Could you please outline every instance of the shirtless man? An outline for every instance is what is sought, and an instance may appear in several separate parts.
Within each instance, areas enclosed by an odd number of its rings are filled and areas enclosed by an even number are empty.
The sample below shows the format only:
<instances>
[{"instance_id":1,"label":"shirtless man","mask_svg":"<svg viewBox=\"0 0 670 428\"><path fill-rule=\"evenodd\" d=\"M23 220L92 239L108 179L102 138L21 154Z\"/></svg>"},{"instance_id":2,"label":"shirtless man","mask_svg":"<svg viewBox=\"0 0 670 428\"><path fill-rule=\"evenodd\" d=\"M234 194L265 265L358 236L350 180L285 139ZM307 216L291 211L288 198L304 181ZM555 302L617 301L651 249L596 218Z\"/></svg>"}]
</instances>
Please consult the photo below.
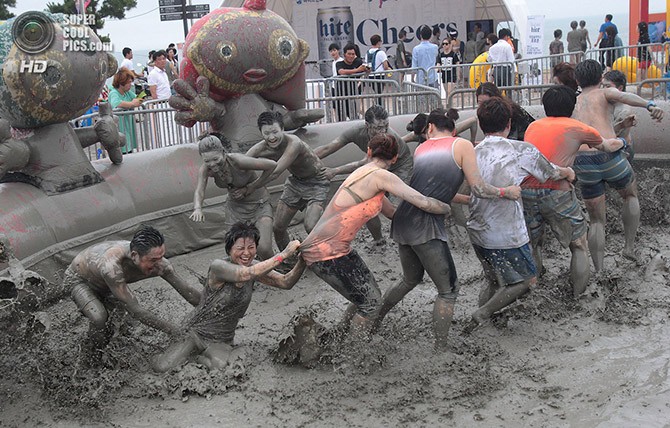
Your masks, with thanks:
<instances>
[{"instance_id":1,"label":"shirtless man","mask_svg":"<svg viewBox=\"0 0 670 428\"><path fill-rule=\"evenodd\" d=\"M208 178L212 177L217 186L228 190L228 201L226 201L224 226L227 231L234 224L240 222L247 222L256 226L260 232L260 240L258 244L258 255L261 260L266 260L272 256L272 208L269 201L269 194L265 186L257 186L256 183L264 180L272 174L277 164L271 159L254 158L238 153L226 153L224 146L231 146L224 136L208 135L200 140L198 144L199 153L203 160L203 164L199 170L198 179L194 199L194 210L189 218L197 223L205 220L202 208ZM255 171L262 171L260 177Z\"/></svg>"},{"instance_id":2,"label":"shirtless man","mask_svg":"<svg viewBox=\"0 0 670 428\"><path fill-rule=\"evenodd\" d=\"M364 154L363 159L334 168L326 168L326 176L329 180L340 174L349 174L369 161L366 155L368 148L368 143L375 135L387 133L397 138L399 146L397 162L390 167L389 171L408 183L412 173L413 163L413 157L407 145L397 133L389 128L388 112L382 107L378 105L374 105L365 112L365 123L352 126L330 143L317 147L314 151L322 160L353 142ZM383 244L384 240L381 231L381 222L379 217L375 217L366 224L376 244Z\"/></svg>"},{"instance_id":3,"label":"shirtless man","mask_svg":"<svg viewBox=\"0 0 670 428\"><path fill-rule=\"evenodd\" d=\"M621 151L605 153L593 148L583 147L575 159L574 166L584 201L590 217L590 225L588 235L589 247L596 271L600 271L604 264L605 231L606 217L605 192L605 183L617 190L624 200L622 212L625 242L622 254L628 258L635 260L634 243L640 218L640 212L636 181L630 164ZM575 67L575 77L583 91L577 99L577 105L573 117L594 128L606 139L614 138L616 134L612 124L612 115L615 103L621 103L636 107L645 107L653 119L660 121L664 112L652 101L648 101L634 94L620 91L614 88L600 88L602 77L602 68L596 60L585 60Z\"/></svg>"},{"instance_id":4,"label":"shirtless man","mask_svg":"<svg viewBox=\"0 0 670 428\"><path fill-rule=\"evenodd\" d=\"M299 210L305 209L304 228L309 234L322 214L331 182L325 177L325 169L320 159L308 145L295 135L285 133L282 116L278 111L266 111L259 115L257 123L264 140L251 147L245 155L252 157L272 159L277 162L277 166L271 175L255 182L251 188L258 188L275 179L287 169L291 174L287 178L284 185L284 190L277 205L273 229L276 242L280 250L284 249L289 242L289 237L287 229L291 220Z\"/></svg>"},{"instance_id":5,"label":"shirtless man","mask_svg":"<svg viewBox=\"0 0 670 428\"><path fill-rule=\"evenodd\" d=\"M149 311L141 307L127 284L153 277L160 276L173 286L188 302L194 306L199 303L200 292L178 276L170 262L164 258L165 250L163 235L151 226L145 226L136 232L131 241L106 241L89 247L77 255L66 270L63 281L64 288L71 290L71 296L78 308L90 321L88 337L91 353L98 352L107 345L111 337L109 313L114 307L114 303L119 302L130 314L143 323L173 336L181 335L181 329L167 321L161 319Z\"/></svg>"}]
</instances>

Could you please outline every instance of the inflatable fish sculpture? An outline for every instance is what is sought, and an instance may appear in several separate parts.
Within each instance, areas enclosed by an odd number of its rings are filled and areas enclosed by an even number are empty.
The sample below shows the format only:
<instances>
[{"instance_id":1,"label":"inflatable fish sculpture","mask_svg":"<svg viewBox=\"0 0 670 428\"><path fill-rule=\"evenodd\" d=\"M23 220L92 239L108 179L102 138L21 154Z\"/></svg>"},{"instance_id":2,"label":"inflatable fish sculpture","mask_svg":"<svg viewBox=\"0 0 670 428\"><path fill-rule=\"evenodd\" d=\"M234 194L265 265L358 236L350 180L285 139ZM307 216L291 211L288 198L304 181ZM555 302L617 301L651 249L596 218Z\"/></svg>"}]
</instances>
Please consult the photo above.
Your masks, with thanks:
<instances>
[{"instance_id":1,"label":"inflatable fish sculpture","mask_svg":"<svg viewBox=\"0 0 670 428\"><path fill-rule=\"evenodd\" d=\"M216 9L196 22L189 32L184 47L179 79L173 85L178 94L170 98L170 105L179 111L175 117L176 122L186 126L193 126L197 121L210 123L215 131L224 132L231 139L244 143L253 143L260 140L260 134L253 131L257 115L268 109L285 108L284 119L286 129L295 129L320 119L325 115L322 109L305 109L305 68L304 61L309 52L308 44L298 37L286 20L266 8L266 0L246 0L242 8L223 7Z\"/></svg>"},{"instance_id":2,"label":"inflatable fish sculpture","mask_svg":"<svg viewBox=\"0 0 670 428\"><path fill-rule=\"evenodd\" d=\"M304 61L309 53L309 47L306 41L299 39L294 31L284 19L265 7L265 0L247 0L242 8L219 8L197 21L188 34L184 48L185 59L182 63L180 77L195 87L198 76L205 76L210 82L210 95L216 102L250 93L258 93L265 99L282 105L291 111L305 107L305 80Z\"/></svg>"}]
</instances>

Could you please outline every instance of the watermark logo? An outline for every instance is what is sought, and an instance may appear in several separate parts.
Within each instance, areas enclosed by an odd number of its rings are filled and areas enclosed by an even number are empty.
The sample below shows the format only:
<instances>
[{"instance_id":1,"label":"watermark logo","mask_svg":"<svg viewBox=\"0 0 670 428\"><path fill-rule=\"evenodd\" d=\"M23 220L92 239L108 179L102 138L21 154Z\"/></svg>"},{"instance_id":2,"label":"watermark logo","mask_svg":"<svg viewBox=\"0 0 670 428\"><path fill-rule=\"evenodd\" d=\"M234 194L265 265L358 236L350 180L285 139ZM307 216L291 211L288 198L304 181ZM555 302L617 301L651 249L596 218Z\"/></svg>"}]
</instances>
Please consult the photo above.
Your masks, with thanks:
<instances>
[{"instance_id":1,"label":"watermark logo","mask_svg":"<svg viewBox=\"0 0 670 428\"><path fill-rule=\"evenodd\" d=\"M19 69L19 73L29 73L40 74L45 72L47 68L48 62L45 60L22 60Z\"/></svg>"},{"instance_id":2,"label":"watermark logo","mask_svg":"<svg viewBox=\"0 0 670 428\"><path fill-rule=\"evenodd\" d=\"M20 50L29 54L38 54L50 49L56 37L57 25L49 15L41 12L31 11L22 14L14 20L12 28L12 35L15 43ZM63 39L62 47L63 51L82 52L113 52L113 45L108 42L101 42L89 26L95 24L95 15L65 15L60 25ZM20 68L21 72L27 72L40 73L44 72L44 61L22 61Z\"/></svg>"}]
</instances>

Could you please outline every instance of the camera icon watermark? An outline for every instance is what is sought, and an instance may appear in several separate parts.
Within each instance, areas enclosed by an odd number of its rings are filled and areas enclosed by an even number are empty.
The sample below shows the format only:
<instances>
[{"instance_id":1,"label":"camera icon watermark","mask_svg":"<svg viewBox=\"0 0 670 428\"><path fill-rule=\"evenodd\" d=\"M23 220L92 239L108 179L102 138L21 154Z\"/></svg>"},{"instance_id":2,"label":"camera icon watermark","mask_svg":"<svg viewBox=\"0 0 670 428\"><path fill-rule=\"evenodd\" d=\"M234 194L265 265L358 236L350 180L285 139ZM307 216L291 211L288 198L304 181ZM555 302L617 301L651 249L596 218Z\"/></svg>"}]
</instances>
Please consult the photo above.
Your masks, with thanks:
<instances>
[{"instance_id":1,"label":"camera icon watermark","mask_svg":"<svg viewBox=\"0 0 670 428\"><path fill-rule=\"evenodd\" d=\"M35 55L46 51L51 48L57 38L62 38L62 50L72 52L113 52L113 45L109 42L101 42L89 25L95 24L95 15L63 15L63 19L56 22L51 16L41 12L32 11L23 13L15 19L12 28L12 36L17 47L25 53ZM46 69L47 65L45 60L22 60L19 69L21 73L43 73Z\"/></svg>"}]
</instances>

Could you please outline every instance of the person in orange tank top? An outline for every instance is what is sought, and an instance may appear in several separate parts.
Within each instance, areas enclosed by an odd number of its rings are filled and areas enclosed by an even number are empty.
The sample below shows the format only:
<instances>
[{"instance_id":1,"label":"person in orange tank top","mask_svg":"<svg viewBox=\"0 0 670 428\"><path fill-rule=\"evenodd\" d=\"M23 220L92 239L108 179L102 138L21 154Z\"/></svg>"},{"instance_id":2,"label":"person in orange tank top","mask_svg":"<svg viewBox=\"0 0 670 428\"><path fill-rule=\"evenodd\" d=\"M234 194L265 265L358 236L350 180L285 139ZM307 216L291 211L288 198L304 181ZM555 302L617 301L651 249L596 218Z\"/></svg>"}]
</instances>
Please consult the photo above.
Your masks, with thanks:
<instances>
[{"instance_id":1,"label":"person in orange tank top","mask_svg":"<svg viewBox=\"0 0 670 428\"><path fill-rule=\"evenodd\" d=\"M366 222L380 213L391 219L396 209L384 195L388 192L428 212L436 214L447 214L450 210L448 204L423 195L410 187L387 169L397 160L398 150L398 143L395 136L387 134L379 134L370 139L367 154L370 161L357 169L344 181L331 200L317 224L301 245L301 256L313 272L351 302L344 319L344 326L353 325L356 334L365 334L369 332L381 306L381 293L372 274L364 262L351 245L356 234Z\"/></svg>"}]
</instances>

